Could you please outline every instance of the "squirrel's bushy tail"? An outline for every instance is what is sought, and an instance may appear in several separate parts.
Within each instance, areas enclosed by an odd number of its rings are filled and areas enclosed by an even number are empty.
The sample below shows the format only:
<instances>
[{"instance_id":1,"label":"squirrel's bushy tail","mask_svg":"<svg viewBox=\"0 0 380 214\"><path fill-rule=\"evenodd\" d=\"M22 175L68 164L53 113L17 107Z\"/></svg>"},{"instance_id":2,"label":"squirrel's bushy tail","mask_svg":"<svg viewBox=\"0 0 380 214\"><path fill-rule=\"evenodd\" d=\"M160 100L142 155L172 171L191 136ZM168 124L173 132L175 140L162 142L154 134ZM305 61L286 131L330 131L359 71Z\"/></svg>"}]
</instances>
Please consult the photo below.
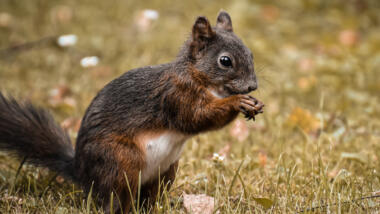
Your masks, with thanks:
<instances>
[{"instance_id":1,"label":"squirrel's bushy tail","mask_svg":"<svg viewBox=\"0 0 380 214\"><path fill-rule=\"evenodd\" d=\"M6 98L0 91L0 151L6 151L10 154L22 158L26 158L26 162L39 166L46 167L56 172L69 179L74 179L73 167L74 155L74 150L67 133L55 122L53 118L46 110L35 107L29 102L19 103L12 97Z\"/></svg>"}]
</instances>

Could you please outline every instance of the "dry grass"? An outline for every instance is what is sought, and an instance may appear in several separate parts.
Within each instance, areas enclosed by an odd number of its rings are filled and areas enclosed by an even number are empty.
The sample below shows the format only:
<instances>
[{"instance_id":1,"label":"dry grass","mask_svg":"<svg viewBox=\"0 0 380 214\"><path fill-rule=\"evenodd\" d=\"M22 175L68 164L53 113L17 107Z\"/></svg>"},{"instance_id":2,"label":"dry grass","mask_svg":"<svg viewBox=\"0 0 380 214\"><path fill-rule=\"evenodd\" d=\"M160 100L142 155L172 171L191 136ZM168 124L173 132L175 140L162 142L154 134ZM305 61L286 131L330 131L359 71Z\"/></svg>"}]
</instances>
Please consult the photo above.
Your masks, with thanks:
<instances>
[{"instance_id":1,"label":"dry grass","mask_svg":"<svg viewBox=\"0 0 380 214\"><path fill-rule=\"evenodd\" d=\"M1 0L0 5L0 89L18 97L31 99L36 104L50 109L58 120L66 124L74 140L76 133L76 121L80 119L91 100L106 83L132 68L167 62L173 59L190 31L192 23L197 15L207 15L213 23L220 8L226 9L232 16L235 31L254 52L260 87L253 95L266 103L266 112L254 122L234 123L222 130L198 136L188 142L180 163L180 169L173 189L164 195L161 206L157 206L157 213L177 212L183 214L182 193L206 194L215 198L215 212L226 213L293 213L298 211L322 213L378 213L380 209L380 200L376 198L365 198L380 190L380 39L380 4L377 0L322 1L312 0L294 1L175 1L101 1L89 0L73 1L44 0L24 1ZM55 180L49 185L49 180L55 175L47 170L24 166L16 179L19 162L0 152L0 213L98 213L91 203L86 202L82 193L68 183ZM5 48L47 37L75 33L79 38L77 46L62 49L48 39L28 49L17 50ZM139 14L146 7L159 11L160 17L144 31L138 28ZM82 57L94 55L100 57L100 65L90 68L82 68L79 62ZM269 199L275 203L269 209L265 209L258 198ZM71 92L61 97L51 96L52 90L64 91L67 87ZM225 159L213 157L213 153L225 155Z\"/></svg>"}]
</instances>

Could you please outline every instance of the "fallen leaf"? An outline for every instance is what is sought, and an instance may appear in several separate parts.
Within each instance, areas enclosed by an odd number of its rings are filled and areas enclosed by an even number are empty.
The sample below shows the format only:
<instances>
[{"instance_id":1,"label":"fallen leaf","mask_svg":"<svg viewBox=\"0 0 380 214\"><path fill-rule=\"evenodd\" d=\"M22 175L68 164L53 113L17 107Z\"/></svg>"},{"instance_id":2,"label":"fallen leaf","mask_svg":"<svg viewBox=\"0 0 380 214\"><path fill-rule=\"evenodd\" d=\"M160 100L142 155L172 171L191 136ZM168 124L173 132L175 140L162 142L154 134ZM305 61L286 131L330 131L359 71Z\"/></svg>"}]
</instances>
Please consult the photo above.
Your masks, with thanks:
<instances>
[{"instance_id":1,"label":"fallen leaf","mask_svg":"<svg viewBox=\"0 0 380 214\"><path fill-rule=\"evenodd\" d=\"M308 58L303 58L298 61L298 68L300 71L305 72L309 71L313 68L315 63L314 62L312 59Z\"/></svg>"},{"instance_id":2,"label":"fallen leaf","mask_svg":"<svg viewBox=\"0 0 380 214\"><path fill-rule=\"evenodd\" d=\"M256 202L262 206L263 206L264 209L268 209L272 207L274 203L273 201L267 198L253 198Z\"/></svg>"},{"instance_id":3,"label":"fallen leaf","mask_svg":"<svg viewBox=\"0 0 380 214\"><path fill-rule=\"evenodd\" d=\"M57 176L56 178L56 182L60 184L64 183L65 179L61 176Z\"/></svg>"},{"instance_id":4,"label":"fallen leaf","mask_svg":"<svg viewBox=\"0 0 380 214\"><path fill-rule=\"evenodd\" d=\"M337 168L336 168L332 169L332 170L328 172L328 176L331 178L332 178L336 177L339 171Z\"/></svg>"},{"instance_id":5,"label":"fallen leaf","mask_svg":"<svg viewBox=\"0 0 380 214\"><path fill-rule=\"evenodd\" d=\"M351 46L355 45L358 41L359 39L358 32L354 30L350 29L346 29L348 30L344 30L339 33L339 39L340 43L346 46Z\"/></svg>"},{"instance_id":6,"label":"fallen leaf","mask_svg":"<svg viewBox=\"0 0 380 214\"><path fill-rule=\"evenodd\" d=\"M233 124L230 130L230 135L235 138L240 142L244 141L249 135L249 131L245 121L240 119L237 119Z\"/></svg>"},{"instance_id":7,"label":"fallen leaf","mask_svg":"<svg viewBox=\"0 0 380 214\"><path fill-rule=\"evenodd\" d=\"M196 214L212 214L214 210L214 198L206 195L204 194L197 195L193 194L185 194L184 192L183 197L183 201L185 209L187 213Z\"/></svg>"},{"instance_id":8,"label":"fallen leaf","mask_svg":"<svg viewBox=\"0 0 380 214\"><path fill-rule=\"evenodd\" d=\"M317 80L315 76L311 76L309 77L302 77L298 79L298 87L301 89L305 91L309 90L314 86L316 85Z\"/></svg>"},{"instance_id":9,"label":"fallen leaf","mask_svg":"<svg viewBox=\"0 0 380 214\"><path fill-rule=\"evenodd\" d=\"M266 21L272 22L276 20L279 16L279 9L276 7L272 5L266 5L268 6L263 6L261 10L261 17Z\"/></svg>"},{"instance_id":10,"label":"fallen leaf","mask_svg":"<svg viewBox=\"0 0 380 214\"><path fill-rule=\"evenodd\" d=\"M65 23L70 22L72 19L73 15L73 11L70 7L62 5L61 5L52 9L52 10L51 14L53 19L59 21L57 22Z\"/></svg>"},{"instance_id":11,"label":"fallen leaf","mask_svg":"<svg viewBox=\"0 0 380 214\"><path fill-rule=\"evenodd\" d=\"M312 115L310 112L299 107L295 107L297 108L294 108L287 121L287 123L291 126L297 126L299 127L307 133L314 133L318 131L320 127L320 123L319 119Z\"/></svg>"},{"instance_id":12,"label":"fallen leaf","mask_svg":"<svg viewBox=\"0 0 380 214\"><path fill-rule=\"evenodd\" d=\"M259 152L258 154L259 164L263 167L266 165L267 161L267 154L264 152Z\"/></svg>"}]
</instances>

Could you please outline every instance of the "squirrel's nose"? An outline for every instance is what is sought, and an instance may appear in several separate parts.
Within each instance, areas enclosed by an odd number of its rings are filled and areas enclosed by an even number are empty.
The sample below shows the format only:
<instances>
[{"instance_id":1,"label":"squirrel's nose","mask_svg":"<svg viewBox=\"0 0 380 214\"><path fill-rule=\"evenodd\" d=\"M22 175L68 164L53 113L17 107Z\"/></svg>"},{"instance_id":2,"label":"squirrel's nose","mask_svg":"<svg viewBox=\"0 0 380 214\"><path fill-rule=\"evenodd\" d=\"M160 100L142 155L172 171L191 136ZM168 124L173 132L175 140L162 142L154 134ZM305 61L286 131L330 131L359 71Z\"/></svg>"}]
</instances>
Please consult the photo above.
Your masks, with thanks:
<instances>
[{"instance_id":1,"label":"squirrel's nose","mask_svg":"<svg viewBox=\"0 0 380 214\"><path fill-rule=\"evenodd\" d=\"M256 90L258 86L257 87L257 83L255 83L253 84L248 87L248 91L251 91L249 92Z\"/></svg>"}]
</instances>

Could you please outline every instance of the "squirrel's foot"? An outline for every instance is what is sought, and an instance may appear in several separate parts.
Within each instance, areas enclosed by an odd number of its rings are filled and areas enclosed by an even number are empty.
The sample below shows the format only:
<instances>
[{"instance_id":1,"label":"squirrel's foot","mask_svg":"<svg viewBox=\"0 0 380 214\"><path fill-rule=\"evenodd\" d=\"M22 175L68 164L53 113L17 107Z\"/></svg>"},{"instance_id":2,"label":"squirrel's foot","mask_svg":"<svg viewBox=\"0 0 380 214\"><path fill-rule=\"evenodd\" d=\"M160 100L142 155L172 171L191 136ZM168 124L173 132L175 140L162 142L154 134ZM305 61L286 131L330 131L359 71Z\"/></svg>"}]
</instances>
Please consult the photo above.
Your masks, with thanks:
<instances>
[{"instance_id":1,"label":"squirrel's foot","mask_svg":"<svg viewBox=\"0 0 380 214\"><path fill-rule=\"evenodd\" d=\"M239 105L240 111L246 116L244 117L248 119L246 120L251 120L255 121L255 116L260 113L263 113L263 108L265 105L260 101L253 97L249 95L242 95L240 101L240 107Z\"/></svg>"}]
</instances>

